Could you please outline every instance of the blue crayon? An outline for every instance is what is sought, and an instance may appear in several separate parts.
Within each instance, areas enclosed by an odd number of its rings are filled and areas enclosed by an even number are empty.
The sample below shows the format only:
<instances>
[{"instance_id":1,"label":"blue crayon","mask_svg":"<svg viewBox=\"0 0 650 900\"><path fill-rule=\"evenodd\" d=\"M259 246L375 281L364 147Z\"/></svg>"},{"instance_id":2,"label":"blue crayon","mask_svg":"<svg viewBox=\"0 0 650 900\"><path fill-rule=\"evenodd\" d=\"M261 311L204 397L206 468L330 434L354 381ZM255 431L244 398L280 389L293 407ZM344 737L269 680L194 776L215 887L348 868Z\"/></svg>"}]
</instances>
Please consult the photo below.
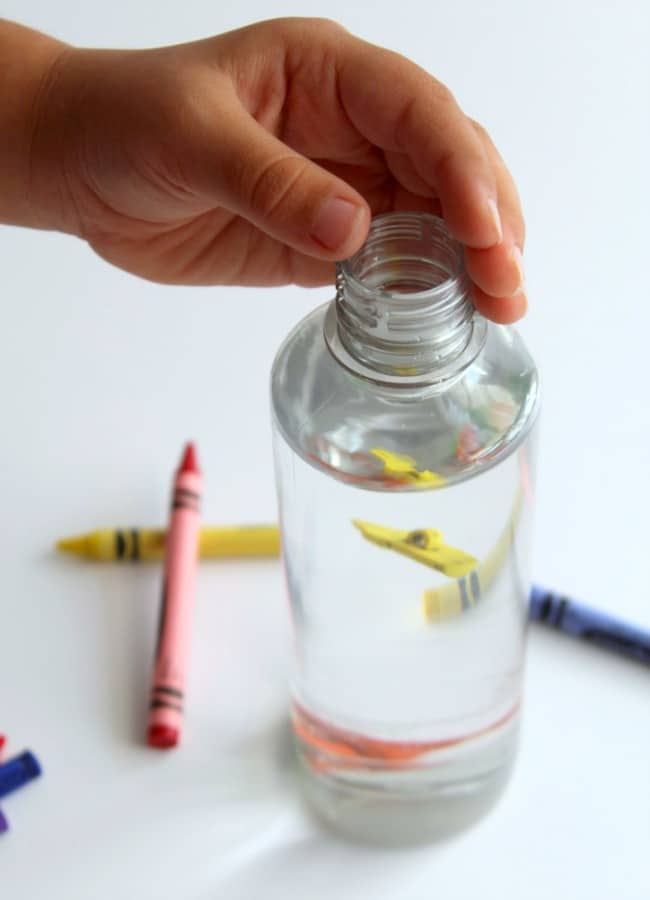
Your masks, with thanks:
<instances>
[{"instance_id":1,"label":"blue crayon","mask_svg":"<svg viewBox=\"0 0 650 900\"><path fill-rule=\"evenodd\" d=\"M8 821L0 808L0 834L1 834L9 830L9 825Z\"/></svg>"},{"instance_id":2,"label":"blue crayon","mask_svg":"<svg viewBox=\"0 0 650 900\"><path fill-rule=\"evenodd\" d=\"M18 789L41 774L41 767L35 756L30 751L26 751L21 754L8 760L0 765L0 798L11 792Z\"/></svg>"},{"instance_id":3,"label":"blue crayon","mask_svg":"<svg viewBox=\"0 0 650 900\"><path fill-rule=\"evenodd\" d=\"M533 586L530 597L530 618L544 623L550 626L604 648L632 658L650 666L650 632L634 625L624 623L612 616L590 608L571 599L538 586Z\"/></svg>"}]
</instances>

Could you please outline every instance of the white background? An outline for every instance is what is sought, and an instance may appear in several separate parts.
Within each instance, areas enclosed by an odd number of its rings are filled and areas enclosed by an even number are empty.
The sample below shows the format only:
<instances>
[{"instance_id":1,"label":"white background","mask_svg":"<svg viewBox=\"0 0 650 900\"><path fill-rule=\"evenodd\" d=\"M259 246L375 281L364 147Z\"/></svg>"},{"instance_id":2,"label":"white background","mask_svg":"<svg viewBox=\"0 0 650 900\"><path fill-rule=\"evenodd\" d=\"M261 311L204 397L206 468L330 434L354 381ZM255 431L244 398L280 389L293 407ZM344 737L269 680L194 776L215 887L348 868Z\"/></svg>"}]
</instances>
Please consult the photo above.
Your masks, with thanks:
<instances>
[{"instance_id":1,"label":"white background","mask_svg":"<svg viewBox=\"0 0 650 900\"><path fill-rule=\"evenodd\" d=\"M196 437L207 477L206 522L243 522L275 519L267 390L268 371L276 347L296 320L329 295L329 290L180 289L151 285L113 269L69 236L0 229L1 589L0 598L0 731L7 731L13 752L31 746L44 762L44 778L2 802L13 831L0 840L0 896L5 900L190 900L355 897L456 900L646 898L650 873L650 672L536 626L531 631L522 751L513 782L497 810L474 830L448 844L420 851L382 852L349 846L323 834L304 815L297 800L287 726L286 662L290 643L279 563L205 563L200 570L185 743L165 756L141 746L160 581L158 567L99 566L54 557L54 539L103 525L161 523L166 515L170 477L184 439ZM529 228L526 258L531 311L522 329L543 370L544 395L535 579L650 627L648 584L649 428L647 359L650 310L647 269L650 137L650 22L646 0L547 2L460 0L443 2L285 3L140 0L4 0L2 13L82 45L133 47L180 42L280 14L329 15L363 36L411 56L450 86L468 113L488 126L519 182Z\"/></svg>"}]
</instances>

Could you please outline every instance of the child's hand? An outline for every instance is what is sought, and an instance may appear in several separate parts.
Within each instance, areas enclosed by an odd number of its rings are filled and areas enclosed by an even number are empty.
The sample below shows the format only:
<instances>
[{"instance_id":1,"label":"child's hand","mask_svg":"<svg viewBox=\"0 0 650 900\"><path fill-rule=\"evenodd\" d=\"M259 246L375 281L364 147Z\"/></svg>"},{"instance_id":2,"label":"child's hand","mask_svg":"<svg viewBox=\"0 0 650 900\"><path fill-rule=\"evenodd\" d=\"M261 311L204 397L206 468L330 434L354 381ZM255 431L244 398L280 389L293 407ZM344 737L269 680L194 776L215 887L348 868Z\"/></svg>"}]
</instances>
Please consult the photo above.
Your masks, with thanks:
<instances>
[{"instance_id":1,"label":"child's hand","mask_svg":"<svg viewBox=\"0 0 650 900\"><path fill-rule=\"evenodd\" d=\"M321 284L333 281L333 261L349 256L363 244L372 214L395 209L441 211L452 233L467 247L467 268L476 286L476 306L494 321L513 321L525 312L520 250L525 235L515 184L486 133L463 114L446 88L405 58L362 41L327 20L287 19L265 22L196 43L146 51L63 50L52 67L38 101L31 157L31 190L57 227L83 236L102 258L153 281L194 284Z\"/></svg>"}]
</instances>

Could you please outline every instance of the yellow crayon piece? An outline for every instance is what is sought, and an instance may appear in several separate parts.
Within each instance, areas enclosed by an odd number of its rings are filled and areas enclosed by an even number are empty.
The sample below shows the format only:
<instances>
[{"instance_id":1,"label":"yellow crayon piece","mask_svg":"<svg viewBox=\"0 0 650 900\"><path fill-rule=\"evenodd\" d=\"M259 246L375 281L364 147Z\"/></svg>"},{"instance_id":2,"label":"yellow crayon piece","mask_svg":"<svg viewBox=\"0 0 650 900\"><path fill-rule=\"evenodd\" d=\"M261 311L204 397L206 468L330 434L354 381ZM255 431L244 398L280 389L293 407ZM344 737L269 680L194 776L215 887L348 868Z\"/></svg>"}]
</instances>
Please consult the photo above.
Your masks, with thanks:
<instances>
[{"instance_id":1,"label":"yellow crayon piece","mask_svg":"<svg viewBox=\"0 0 650 900\"><path fill-rule=\"evenodd\" d=\"M87 534L63 539L56 543L57 550L100 561L130 560L135 561L162 560L166 533L164 529L124 528L97 530ZM209 526L201 528L199 539L199 558L276 557L280 552L280 529L274 525L249 525L231 527Z\"/></svg>"},{"instance_id":2,"label":"yellow crayon piece","mask_svg":"<svg viewBox=\"0 0 650 900\"><path fill-rule=\"evenodd\" d=\"M358 528L366 539L379 546L386 547L453 578L458 578L466 574L476 567L477 559L461 550L445 544L442 533L435 529L421 529L409 531L395 529L358 520L353 520L353 524Z\"/></svg>"},{"instance_id":3,"label":"yellow crayon piece","mask_svg":"<svg viewBox=\"0 0 650 900\"><path fill-rule=\"evenodd\" d=\"M430 621L440 621L454 617L475 604L477 598L471 593L467 593L467 599L464 606L462 597L457 582L453 582L443 587L452 587L454 590L435 589L424 591L423 602L426 618Z\"/></svg>"},{"instance_id":4,"label":"yellow crayon piece","mask_svg":"<svg viewBox=\"0 0 650 900\"><path fill-rule=\"evenodd\" d=\"M422 601L425 618L432 623L459 615L474 606L491 585L504 564L514 540L514 531L520 514L522 498L520 489L517 493L508 522L496 543L486 557L471 571L453 581L436 588L424 591Z\"/></svg>"},{"instance_id":5,"label":"yellow crayon piece","mask_svg":"<svg viewBox=\"0 0 650 900\"><path fill-rule=\"evenodd\" d=\"M474 606L478 601L481 595L481 584L476 569L455 581L449 582L438 588L424 591L422 600L425 617L428 621L435 622L455 617Z\"/></svg>"},{"instance_id":6,"label":"yellow crayon piece","mask_svg":"<svg viewBox=\"0 0 650 900\"><path fill-rule=\"evenodd\" d=\"M414 459L408 456L393 453L381 448L373 448L370 452L384 464L384 475L391 477L400 482L428 486L441 486L445 483L445 479L437 473L427 470L418 470Z\"/></svg>"}]
</instances>

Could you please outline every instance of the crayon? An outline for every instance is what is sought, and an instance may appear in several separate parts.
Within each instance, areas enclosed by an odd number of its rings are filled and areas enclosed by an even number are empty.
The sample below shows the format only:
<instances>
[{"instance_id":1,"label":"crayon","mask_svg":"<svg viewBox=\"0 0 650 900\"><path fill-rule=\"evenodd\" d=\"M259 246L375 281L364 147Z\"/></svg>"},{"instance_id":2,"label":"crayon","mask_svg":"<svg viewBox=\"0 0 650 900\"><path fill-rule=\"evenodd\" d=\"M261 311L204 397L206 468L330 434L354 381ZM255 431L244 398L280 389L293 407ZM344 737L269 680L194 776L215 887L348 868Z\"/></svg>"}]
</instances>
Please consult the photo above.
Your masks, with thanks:
<instances>
[{"instance_id":1,"label":"crayon","mask_svg":"<svg viewBox=\"0 0 650 900\"><path fill-rule=\"evenodd\" d=\"M400 484L416 485L422 487L441 486L445 484L445 479L437 473L427 470L418 469L415 460L408 456L397 454L382 448L373 448L370 452L373 456L382 462L384 467L383 474L390 480L394 480Z\"/></svg>"},{"instance_id":2,"label":"crayon","mask_svg":"<svg viewBox=\"0 0 650 900\"><path fill-rule=\"evenodd\" d=\"M198 553L200 510L203 486L203 479L197 463L194 444L188 443L174 480L169 527L165 544L164 579L148 721L147 741L150 746L163 749L175 746L179 741L183 718L183 708L185 685L190 649L191 627Z\"/></svg>"},{"instance_id":3,"label":"crayon","mask_svg":"<svg viewBox=\"0 0 650 900\"><path fill-rule=\"evenodd\" d=\"M62 539L56 543L57 550L99 561L151 561L163 559L166 534L165 529L131 528L97 530L86 534ZM205 526L199 530L199 557L203 559L249 557L275 557L280 555L280 539L279 528L275 525L244 525L240 526Z\"/></svg>"},{"instance_id":4,"label":"crayon","mask_svg":"<svg viewBox=\"0 0 650 900\"><path fill-rule=\"evenodd\" d=\"M445 544L442 532L434 528L428 528L406 531L354 519L351 523L359 529L366 540L381 547L388 548L447 575L456 578L466 575L476 567L478 560L461 550Z\"/></svg>"},{"instance_id":5,"label":"crayon","mask_svg":"<svg viewBox=\"0 0 650 900\"><path fill-rule=\"evenodd\" d=\"M29 751L26 751L0 764L0 798L20 788L33 779L41 775L42 769L34 754Z\"/></svg>"},{"instance_id":6,"label":"crayon","mask_svg":"<svg viewBox=\"0 0 650 900\"><path fill-rule=\"evenodd\" d=\"M435 741L397 741L383 738L369 737L344 729L318 718L294 702L292 713L293 730L301 740L305 761L314 771L369 769L377 765L378 761L382 760L397 767L407 765L433 752L472 742L477 738L497 730L515 715L519 707L518 701L496 721L468 733L451 736Z\"/></svg>"},{"instance_id":7,"label":"crayon","mask_svg":"<svg viewBox=\"0 0 650 900\"><path fill-rule=\"evenodd\" d=\"M577 637L600 647L650 665L650 630L629 623L538 585L533 585L529 598L529 619L555 628L573 637ZM425 613L429 622L443 622L469 610L481 597L481 584L478 579L468 585L472 591L471 602L467 596L468 584L462 578L439 589L425 592Z\"/></svg>"},{"instance_id":8,"label":"crayon","mask_svg":"<svg viewBox=\"0 0 650 900\"><path fill-rule=\"evenodd\" d=\"M448 581L439 587L424 591L422 601L424 616L428 621L436 622L453 617L467 611L477 603L482 595L485 594L507 559L514 539L514 530L518 520L522 504L522 491L518 490L509 519L497 541L485 558L471 571L452 581Z\"/></svg>"},{"instance_id":9,"label":"crayon","mask_svg":"<svg viewBox=\"0 0 650 900\"><path fill-rule=\"evenodd\" d=\"M634 659L650 666L650 632L635 625L626 623L612 616L589 607L572 599L538 586L533 586L530 598L530 616L532 620L542 622L563 632L609 650Z\"/></svg>"},{"instance_id":10,"label":"crayon","mask_svg":"<svg viewBox=\"0 0 650 900\"><path fill-rule=\"evenodd\" d=\"M0 808L0 834L5 832L9 830L9 824L7 819L2 810ZM3 748L5 744L6 740L4 735L0 734L0 759L1 757Z\"/></svg>"}]
</instances>

